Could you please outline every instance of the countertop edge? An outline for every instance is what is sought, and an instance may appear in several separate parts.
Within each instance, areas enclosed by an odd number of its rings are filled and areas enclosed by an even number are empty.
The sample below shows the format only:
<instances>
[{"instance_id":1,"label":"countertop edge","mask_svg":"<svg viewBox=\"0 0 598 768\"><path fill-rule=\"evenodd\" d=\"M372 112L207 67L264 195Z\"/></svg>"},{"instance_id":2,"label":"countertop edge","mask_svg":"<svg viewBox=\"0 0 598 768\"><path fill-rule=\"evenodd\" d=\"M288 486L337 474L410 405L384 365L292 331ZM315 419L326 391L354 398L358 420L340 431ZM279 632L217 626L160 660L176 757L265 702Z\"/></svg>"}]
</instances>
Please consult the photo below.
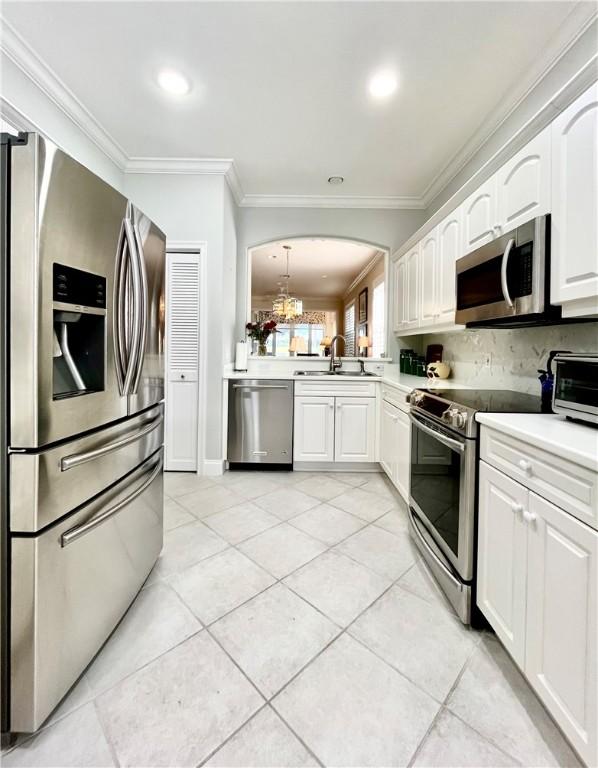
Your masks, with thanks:
<instances>
[{"instance_id":1,"label":"countertop edge","mask_svg":"<svg viewBox=\"0 0 598 768\"><path fill-rule=\"evenodd\" d=\"M572 422L557 414L503 414L477 413L476 420L481 424L571 462L598 473L598 431L594 431L592 427ZM583 449L579 449L580 438L586 445ZM594 451L586 448L594 442Z\"/></svg>"}]
</instances>

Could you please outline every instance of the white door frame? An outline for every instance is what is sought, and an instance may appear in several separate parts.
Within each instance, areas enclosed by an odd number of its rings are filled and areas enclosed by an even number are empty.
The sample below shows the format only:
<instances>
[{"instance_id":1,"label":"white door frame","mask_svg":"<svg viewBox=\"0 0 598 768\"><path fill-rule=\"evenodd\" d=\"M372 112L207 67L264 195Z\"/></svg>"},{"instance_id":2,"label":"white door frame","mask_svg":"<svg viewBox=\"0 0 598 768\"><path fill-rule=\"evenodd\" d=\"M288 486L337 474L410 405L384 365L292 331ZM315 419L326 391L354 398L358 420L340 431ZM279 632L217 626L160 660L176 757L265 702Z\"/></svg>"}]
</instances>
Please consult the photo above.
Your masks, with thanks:
<instances>
[{"instance_id":1,"label":"white door frame","mask_svg":"<svg viewBox=\"0 0 598 768\"><path fill-rule=\"evenodd\" d=\"M207 241L183 241L167 239L166 248L166 253L194 253L199 255L199 333L198 408L197 461L197 475L205 474L204 469L206 450L206 411L207 405L205 395L206 390L207 360L206 338L207 304L206 300L207 282L205 278L205 266L207 255ZM168 371L168 349L166 346L166 363L165 370Z\"/></svg>"}]
</instances>

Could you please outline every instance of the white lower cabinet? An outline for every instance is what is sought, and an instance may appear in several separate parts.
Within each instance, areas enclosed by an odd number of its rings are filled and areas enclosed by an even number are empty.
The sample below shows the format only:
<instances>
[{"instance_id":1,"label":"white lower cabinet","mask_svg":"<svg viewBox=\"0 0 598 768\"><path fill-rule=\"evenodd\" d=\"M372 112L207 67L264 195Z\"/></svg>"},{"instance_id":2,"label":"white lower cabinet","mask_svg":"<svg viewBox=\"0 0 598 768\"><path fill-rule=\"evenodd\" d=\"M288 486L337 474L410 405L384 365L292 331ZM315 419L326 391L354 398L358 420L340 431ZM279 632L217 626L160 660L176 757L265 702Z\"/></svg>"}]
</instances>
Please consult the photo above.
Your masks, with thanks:
<instances>
[{"instance_id":1,"label":"white lower cabinet","mask_svg":"<svg viewBox=\"0 0 598 768\"><path fill-rule=\"evenodd\" d=\"M335 397L328 397L301 396L294 399L294 461L314 461L330 462L334 461L335 435Z\"/></svg>"},{"instance_id":2,"label":"white lower cabinet","mask_svg":"<svg viewBox=\"0 0 598 768\"><path fill-rule=\"evenodd\" d=\"M408 502L409 492L411 437L410 423L407 413L383 399L381 410L381 417L380 464L403 498Z\"/></svg>"},{"instance_id":3,"label":"white lower cabinet","mask_svg":"<svg viewBox=\"0 0 598 768\"><path fill-rule=\"evenodd\" d=\"M336 397L335 431L335 441L334 460L342 462L371 462L375 460L375 398Z\"/></svg>"},{"instance_id":4,"label":"white lower cabinet","mask_svg":"<svg viewBox=\"0 0 598 768\"><path fill-rule=\"evenodd\" d=\"M477 604L514 660L523 668L525 654L526 572L526 545L527 527L522 515L527 500L528 490L487 464L480 462L479 483L479 511Z\"/></svg>"},{"instance_id":5,"label":"white lower cabinet","mask_svg":"<svg viewBox=\"0 0 598 768\"><path fill-rule=\"evenodd\" d=\"M529 511L532 521L529 527L527 566L528 570L525 672L536 693L561 726L577 750L590 766L598 763L597 729L598 717L596 688L598 676L597 661L598 650L597 619L598 585L598 533L535 494L530 492Z\"/></svg>"},{"instance_id":6,"label":"white lower cabinet","mask_svg":"<svg viewBox=\"0 0 598 768\"><path fill-rule=\"evenodd\" d=\"M597 706L598 666L598 532L481 460L480 473L478 552L478 605L517 664L586 764L598 764L598 710Z\"/></svg>"},{"instance_id":7,"label":"white lower cabinet","mask_svg":"<svg viewBox=\"0 0 598 768\"><path fill-rule=\"evenodd\" d=\"M376 401L374 397L314 396L295 396L294 411L294 462L374 462L376 458Z\"/></svg>"}]
</instances>

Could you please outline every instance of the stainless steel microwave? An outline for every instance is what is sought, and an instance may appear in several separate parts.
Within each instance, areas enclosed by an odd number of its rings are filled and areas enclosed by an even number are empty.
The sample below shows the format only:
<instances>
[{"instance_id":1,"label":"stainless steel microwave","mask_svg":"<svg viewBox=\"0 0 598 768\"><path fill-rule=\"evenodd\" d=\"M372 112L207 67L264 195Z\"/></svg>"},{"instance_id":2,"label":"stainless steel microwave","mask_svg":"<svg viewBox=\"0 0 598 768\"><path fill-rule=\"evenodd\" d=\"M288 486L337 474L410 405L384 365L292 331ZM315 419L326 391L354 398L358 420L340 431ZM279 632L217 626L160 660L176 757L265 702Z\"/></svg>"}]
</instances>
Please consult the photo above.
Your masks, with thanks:
<instances>
[{"instance_id":1,"label":"stainless steel microwave","mask_svg":"<svg viewBox=\"0 0 598 768\"><path fill-rule=\"evenodd\" d=\"M563 353L554 357L555 375L553 394L553 410L572 419L586 421L598 425L598 354L583 354Z\"/></svg>"},{"instance_id":2,"label":"stainless steel microwave","mask_svg":"<svg viewBox=\"0 0 598 768\"><path fill-rule=\"evenodd\" d=\"M458 260L456 266L456 323L476 327L514 327L558 323L561 317L561 309L550 305L550 215L544 215L533 219L484 245Z\"/></svg>"}]
</instances>

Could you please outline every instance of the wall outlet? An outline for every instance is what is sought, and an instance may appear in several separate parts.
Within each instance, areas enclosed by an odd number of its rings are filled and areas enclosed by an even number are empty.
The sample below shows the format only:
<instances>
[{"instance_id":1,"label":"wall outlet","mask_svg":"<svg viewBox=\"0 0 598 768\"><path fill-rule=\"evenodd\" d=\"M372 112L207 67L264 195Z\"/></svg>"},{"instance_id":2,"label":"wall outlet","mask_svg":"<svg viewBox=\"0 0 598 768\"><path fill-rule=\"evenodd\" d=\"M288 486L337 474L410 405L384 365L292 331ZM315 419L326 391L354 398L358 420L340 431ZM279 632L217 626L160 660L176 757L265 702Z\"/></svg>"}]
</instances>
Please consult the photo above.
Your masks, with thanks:
<instances>
[{"instance_id":1,"label":"wall outlet","mask_svg":"<svg viewBox=\"0 0 598 768\"><path fill-rule=\"evenodd\" d=\"M492 353L488 352L483 355L482 361L483 367L487 369L491 368L492 362Z\"/></svg>"}]
</instances>

